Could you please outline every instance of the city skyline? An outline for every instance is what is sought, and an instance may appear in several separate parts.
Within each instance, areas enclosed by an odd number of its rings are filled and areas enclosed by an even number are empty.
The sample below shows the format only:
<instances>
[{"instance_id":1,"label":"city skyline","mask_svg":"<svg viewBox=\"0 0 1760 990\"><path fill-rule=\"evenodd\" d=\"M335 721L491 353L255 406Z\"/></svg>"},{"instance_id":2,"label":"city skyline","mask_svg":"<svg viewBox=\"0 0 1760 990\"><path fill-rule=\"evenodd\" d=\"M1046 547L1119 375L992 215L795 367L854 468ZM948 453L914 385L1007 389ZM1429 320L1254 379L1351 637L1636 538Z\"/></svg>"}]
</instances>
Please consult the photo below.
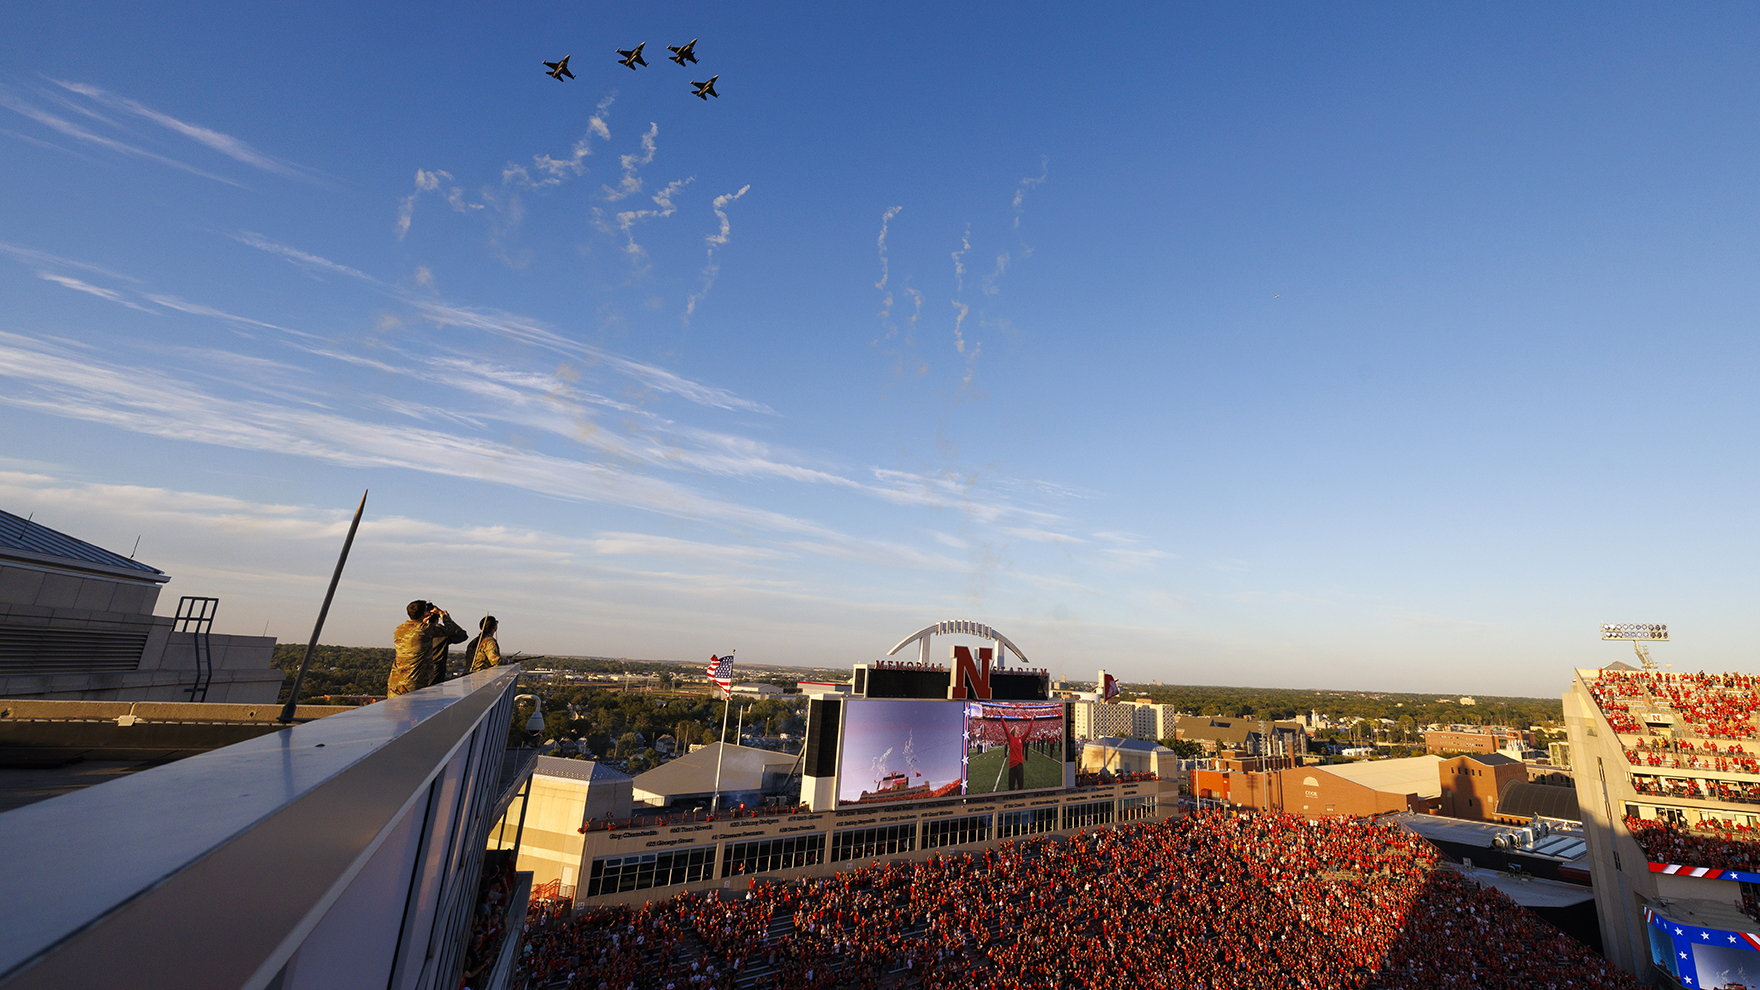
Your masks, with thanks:
<instances>
[{"instance_id":1,"label":"city skyline","mask_svg":"<svg viewBox=\"0 0 1760 990\"><path fill-rule=\"evenodd\" d=\"M1749 10L1176 9L1020 16L1009 8L731 12L675 8L597 12L384 9L251 15L190 4L170 13L97 3L15 11L0 43L0 165L15 189L0 216L0 507L166 570L167 594L219 594L218 630L305 642L355 500L372 492L324 642L385 646L409 598L435 599L466 625L496 613L507 651L692 659L737 648L750 661L833 667L868 661L928 621L974 618L1005 632L1055 676L1179 682L1557 697L1574 669L1631 658L1597 636L1602 621L1666 621L1675 638L1653 652L1676 669L1753 670L1753 402L1745 397L1756 361L1751 127L1760 77L1742 42L1760 22ZM611 49L695 39L700 65L619 66ZM576 79L547 79L540 63L567 55ZM720 97L694 100L687 82L713 75Z\"/></svg>"}]
</instances>

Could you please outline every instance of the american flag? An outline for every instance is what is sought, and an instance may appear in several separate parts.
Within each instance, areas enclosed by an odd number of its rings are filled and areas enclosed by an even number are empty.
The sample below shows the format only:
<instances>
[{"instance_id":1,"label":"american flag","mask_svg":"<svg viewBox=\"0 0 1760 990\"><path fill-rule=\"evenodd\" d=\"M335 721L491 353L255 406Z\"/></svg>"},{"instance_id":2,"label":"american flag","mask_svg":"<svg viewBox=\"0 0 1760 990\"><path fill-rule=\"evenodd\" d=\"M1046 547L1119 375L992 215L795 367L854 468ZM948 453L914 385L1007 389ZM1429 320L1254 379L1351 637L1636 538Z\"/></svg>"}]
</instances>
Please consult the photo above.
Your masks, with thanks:
<instances>
[{"instance_id":1,"label":"american flag","mask_svg":"<svg viewBox=\"0 0 1760 990\"><path fill-rule=\"evenodd\" d=\"M720 657L712 656L706 668L706 672L709 679L718 685L724 695L730 697L733 678L733 652Z\"/></svg>"}]
</instances>

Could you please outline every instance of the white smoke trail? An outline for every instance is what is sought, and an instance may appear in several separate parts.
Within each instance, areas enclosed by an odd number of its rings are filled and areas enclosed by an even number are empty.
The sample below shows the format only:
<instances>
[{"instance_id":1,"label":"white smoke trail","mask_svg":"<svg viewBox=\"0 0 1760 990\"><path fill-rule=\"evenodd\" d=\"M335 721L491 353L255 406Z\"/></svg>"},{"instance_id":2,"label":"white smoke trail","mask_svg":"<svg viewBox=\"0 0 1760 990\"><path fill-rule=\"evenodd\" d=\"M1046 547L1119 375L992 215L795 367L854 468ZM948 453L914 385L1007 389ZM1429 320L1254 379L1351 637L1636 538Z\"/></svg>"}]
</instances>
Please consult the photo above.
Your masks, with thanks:
<instances>
[{"instance_id":1,"label":"white smoke trail","mask_svg":"<svg viewBox=\"0 0 1760 990\"><path fill-rule=\"evenodd\" d=\"M719 220L719 232L706 237L707 261L701 273L702 283L700 290L688 298L682 324L687 328L698 302L705 297L718 273L718 266L714 261L715 248L728 244L730 229L730 222L724 207L743 196L751 187L748 183L735 193L718 196L713 201L712 208Z\"/></svg>"}]
</instances>

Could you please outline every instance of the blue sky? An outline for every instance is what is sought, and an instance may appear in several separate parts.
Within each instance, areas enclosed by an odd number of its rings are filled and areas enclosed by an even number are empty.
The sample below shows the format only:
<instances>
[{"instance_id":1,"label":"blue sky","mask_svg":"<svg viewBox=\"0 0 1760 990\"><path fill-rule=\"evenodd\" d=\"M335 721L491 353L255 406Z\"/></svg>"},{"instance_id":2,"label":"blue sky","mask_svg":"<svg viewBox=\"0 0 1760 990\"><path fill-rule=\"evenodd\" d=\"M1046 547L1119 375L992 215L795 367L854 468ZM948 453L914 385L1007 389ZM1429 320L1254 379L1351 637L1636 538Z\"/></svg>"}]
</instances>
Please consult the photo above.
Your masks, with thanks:
<instances>
[{"instance_id":1,"label":"blue sky","mask_svg":"<svg viewBox=\"0 0 1760 990\"><path fill-rule=\"evenodd\" d=\"M1755 489L1757 12L1745 7L1353 5L885 8L528 5L251 8L65 3L0 14L0 427L0 506L141 558L175 575L167 594L220 594L220 629L304 640L352 503L370 487L369 516L325 640L385 644L406 599L430 596L468 620L493 610L509 650L693 659L738 646L742 660L838 665L870 659L927 622L965 617L993 624L1057 674L1182 682L1555 694L1572 667L1625 656L1594 636L1600 621L1668 621L1677 637L1658 657L1691 668L1755 670ZM631 73L611 53L645 39L650 66ZM695 36L701 64L681 69L661 56ZM565 53L579 78L558 84L538 64ZM713 74L721 98L694 100L687 82Z\"/></svg>"}]
</instances>

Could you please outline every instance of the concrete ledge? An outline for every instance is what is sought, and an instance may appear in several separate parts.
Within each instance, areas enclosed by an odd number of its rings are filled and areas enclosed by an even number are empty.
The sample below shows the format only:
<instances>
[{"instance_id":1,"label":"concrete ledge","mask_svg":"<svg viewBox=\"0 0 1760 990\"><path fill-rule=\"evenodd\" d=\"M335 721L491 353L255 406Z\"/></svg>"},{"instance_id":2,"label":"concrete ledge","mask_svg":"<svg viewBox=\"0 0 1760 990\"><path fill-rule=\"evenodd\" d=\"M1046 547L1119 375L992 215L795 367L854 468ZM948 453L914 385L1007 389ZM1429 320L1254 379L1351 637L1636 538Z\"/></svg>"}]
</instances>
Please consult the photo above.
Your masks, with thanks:
<instances>
[{"instance_id":1,"label":"concrete ledge","mask_svg":"<svg viewBox=\"0 0 1760 990\"><path fill-rule=\"evenodd\" d=\"M255 722L273 721L279 717L281 706L273 704L256 705L145 701L12 700L0 699L0 721L113 721L127 715L146 722ZM353 706L302 705L296 708L295 719L314 719L353 710Z\"/></svg>"}]
</instances>

